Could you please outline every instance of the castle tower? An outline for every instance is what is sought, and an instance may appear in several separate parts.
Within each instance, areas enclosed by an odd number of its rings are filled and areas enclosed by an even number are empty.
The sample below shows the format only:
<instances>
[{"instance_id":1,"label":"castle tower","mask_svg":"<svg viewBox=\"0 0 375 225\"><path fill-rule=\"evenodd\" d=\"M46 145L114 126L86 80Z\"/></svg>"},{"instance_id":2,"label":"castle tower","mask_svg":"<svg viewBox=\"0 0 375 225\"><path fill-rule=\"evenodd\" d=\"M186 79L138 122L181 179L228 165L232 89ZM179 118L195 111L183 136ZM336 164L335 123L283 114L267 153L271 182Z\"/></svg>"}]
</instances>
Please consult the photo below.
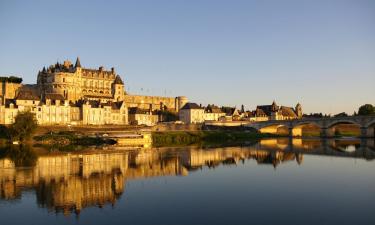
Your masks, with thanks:
<instances>
[{"instance_id":1,"label":"castle tower","mask_svg":"<svg viewBox=\"0 0 375 225\"><path fill-rule=\"evenodd\" d=\"M178 96L177 98L176 96L175 103L175 111L177 112L188 102L188 98L184 96Z\"/></svg>"},{"instance_id":2,"label":"castle tower","mask_svg":"<svg viewBox=\"0 0 375 225\"><path fill-rule=\"evenodd\" d=\"M112 93L115 100L116 101L120 101L124 100L124 84L120 76L118 75L117 75L114 82L112 86Z\"/></svg>"}]
</instances>

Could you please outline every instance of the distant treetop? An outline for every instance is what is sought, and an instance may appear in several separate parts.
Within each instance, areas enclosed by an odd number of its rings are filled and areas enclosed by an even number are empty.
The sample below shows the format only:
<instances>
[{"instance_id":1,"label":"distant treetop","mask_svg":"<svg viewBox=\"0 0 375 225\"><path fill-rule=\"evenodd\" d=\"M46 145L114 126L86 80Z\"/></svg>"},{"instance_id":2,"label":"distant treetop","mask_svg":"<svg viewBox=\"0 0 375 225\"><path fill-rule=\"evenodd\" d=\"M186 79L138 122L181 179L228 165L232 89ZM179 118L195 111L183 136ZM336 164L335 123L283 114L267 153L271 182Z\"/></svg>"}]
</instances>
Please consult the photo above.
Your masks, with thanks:
<instances>
[{"instance_id":1,"label":"distant treetop","mask_svg":"<svg viewBox=\"0 0 375 225\"><path fill-rule=\"evenodd\" d=\"M0 82L4 82L15 83L22 83L23 80L21 79L23 78L12 76L8 77L0 77Z\"/></svg>"},{"instance_id":2,"label":"distant treetop","mask_svg":"<svg viewBox=\"0 0 375 225\"><path fill-rule=\"evenodd\" d=\"M360 106L358 111L358 115L375 115L375 107L371 104L366 104L361 106Z\"/></svg>"}]
</instances>

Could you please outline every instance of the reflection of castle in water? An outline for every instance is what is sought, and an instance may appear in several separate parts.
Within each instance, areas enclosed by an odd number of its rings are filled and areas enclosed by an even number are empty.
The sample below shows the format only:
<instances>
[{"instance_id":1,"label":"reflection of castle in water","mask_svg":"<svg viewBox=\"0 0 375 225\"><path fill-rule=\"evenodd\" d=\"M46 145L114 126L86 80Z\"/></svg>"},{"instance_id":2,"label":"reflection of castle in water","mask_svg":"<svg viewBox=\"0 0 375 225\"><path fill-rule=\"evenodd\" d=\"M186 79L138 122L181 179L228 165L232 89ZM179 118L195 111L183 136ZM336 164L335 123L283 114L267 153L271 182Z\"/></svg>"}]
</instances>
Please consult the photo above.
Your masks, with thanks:
<instances>
[{"instance_id":1,"label":"reflection of castle in water","mask_svg":"<svg viewBox=\"0 0 375 225\"><path fill-rule=\"evenodd\" d=\"M302 152L286 150L287 146L291 147L290 142L269 140L264 140L254 147L228 147L202 150L197 148L155 149L137 151L70 154L46 155L39 156L35 166L30 168L20 168L15 166L14 162L6 158L0 160L0 190L1 198L8 200L19 198L23 189L32 189L36 191L37 201L40 206L66 214L73 212L79 213L84 208L92 206L102 207L106 204L114 204L125 190L126 180L139 179L151 177L185 175L204 166L213 167L222 164L236 164L249 159L255 159L258 164L268 164L275 167L282 162L295 161L300 165L303 160ZM299 146L303 150L319 145L315 142L308 142ZM274 151L276 148L284 151ZM273 147L273 151L266 149Z\"/></svg>"}]
</instances>

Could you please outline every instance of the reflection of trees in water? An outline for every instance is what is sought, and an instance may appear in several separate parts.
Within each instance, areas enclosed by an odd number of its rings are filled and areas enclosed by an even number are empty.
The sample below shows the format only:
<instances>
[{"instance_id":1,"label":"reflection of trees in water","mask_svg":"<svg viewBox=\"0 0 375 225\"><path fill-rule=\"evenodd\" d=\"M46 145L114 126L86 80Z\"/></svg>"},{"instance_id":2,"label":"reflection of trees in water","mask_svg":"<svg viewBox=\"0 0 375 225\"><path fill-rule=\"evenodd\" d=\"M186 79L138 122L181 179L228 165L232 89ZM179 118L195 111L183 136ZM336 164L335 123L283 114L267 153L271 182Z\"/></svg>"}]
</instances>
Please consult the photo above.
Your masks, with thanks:
<instances>
[{"instance_id":1,"label":"reflection of trees in water","mask_svg":"<svg viewBox=\"0 0 375 225\"><path fill-rule=\"evenodd\" d=\"M3 158L8 158L14 162L15 166L20 167L30 167L35 166L37 160L37 156L35 152L30 145L11 145L9 146L5 146L0 148L0 159Z\"/></svg>"}]
</instances>

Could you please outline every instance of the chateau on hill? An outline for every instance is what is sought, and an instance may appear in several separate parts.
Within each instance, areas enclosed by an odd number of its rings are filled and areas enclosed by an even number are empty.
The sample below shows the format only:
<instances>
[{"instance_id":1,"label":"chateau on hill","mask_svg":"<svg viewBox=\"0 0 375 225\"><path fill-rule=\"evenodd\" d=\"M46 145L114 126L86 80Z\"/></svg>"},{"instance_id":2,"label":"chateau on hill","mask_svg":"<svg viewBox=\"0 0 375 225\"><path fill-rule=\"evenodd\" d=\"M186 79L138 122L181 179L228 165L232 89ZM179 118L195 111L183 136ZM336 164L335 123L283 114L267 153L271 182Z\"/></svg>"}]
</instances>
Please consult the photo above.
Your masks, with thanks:
<instances>
[{"instance_id":1,"label":"chateau on hill","mask_svg":"<svg viewBox=\"0 0 375 225\"><path fill-rule=\"evenodd\" d=\"M88 69L82 67L78 57L74 65L70 61L66 61L62 64L58 63L44 68L38 73L36 85L24 85L21 83L22 79L13 79L8 78L0 79L0 124L12 124L18 112L29 111L35 113L38 123L44 125L63 124L99 125L110 124L145 124L150 125L163 120L162 115L164 111L177 113L188 100L185 96L170 97L130 95L125 92L125 86L123 81L113 68L106 70L102 66L97 69ZM142 111L142 115L135 115L129 117L129 113L137 113ZM142 109L128 111L129 107ZM133 121L136 118L142 118L138 121Z\"/></svg>"}]
</instances>

